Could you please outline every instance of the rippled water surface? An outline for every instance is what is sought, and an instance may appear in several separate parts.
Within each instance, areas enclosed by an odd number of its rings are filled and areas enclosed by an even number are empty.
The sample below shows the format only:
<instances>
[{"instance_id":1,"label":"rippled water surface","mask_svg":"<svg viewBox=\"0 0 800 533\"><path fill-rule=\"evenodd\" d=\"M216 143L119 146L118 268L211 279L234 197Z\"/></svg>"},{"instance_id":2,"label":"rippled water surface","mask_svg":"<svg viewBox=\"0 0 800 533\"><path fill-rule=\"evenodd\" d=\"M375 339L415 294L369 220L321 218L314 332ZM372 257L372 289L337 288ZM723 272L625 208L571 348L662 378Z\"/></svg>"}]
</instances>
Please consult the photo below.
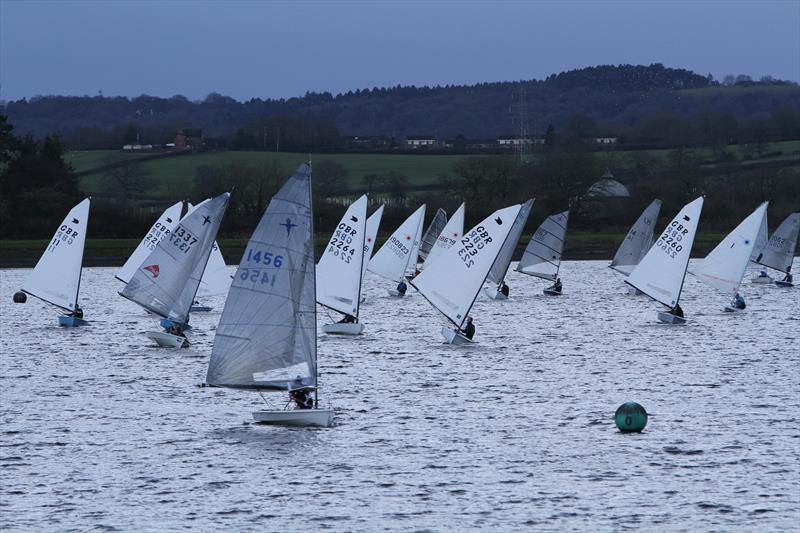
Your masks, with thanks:
<instances>
[{"instance_id":1,"label":"rippled water surface","mask_svg":"<svg viewBox=\"0 0 800 533\"><path fill-rule=\"evenodd\" d=\"M23 306L10 301L29 270L2 270L2 328L0 478L0 525L17 530L90 529L153 530L175 529L334 530L575 530L744 531L797 530L800 523L800 290L745 284L748 311L735 317L720 311L726 299L689 276L681 303L691 323L682 328L655 324L656 305L645 297L627 296L620 279L601 262L566 262L562 268L565 296L554 299L540 295L545 282L511 273L511 300L496 303L480 295L474 309L478 344L461 349L443 345L438 331L445 322L418 293L398 302L383 295L388 284L370 274L362 314L367 334L358 338L319 337L322 402L336 409L336 425L329 429L289 429L252 425L251 412L266 405L257 394L202 387L222 299L214 300L215 312L194 315L190 349L175 351L154 348L142 334L156 322L115 292L121 288L109 268L85 269L81 300L91 326L69 330L57 328L57 310L32 298ZM652 416L643 434L619 434L612 421L615 408L628 399L640 402ZM273 406L283 406L283 394L264 395Z\"/></svg>"}]
</instances>

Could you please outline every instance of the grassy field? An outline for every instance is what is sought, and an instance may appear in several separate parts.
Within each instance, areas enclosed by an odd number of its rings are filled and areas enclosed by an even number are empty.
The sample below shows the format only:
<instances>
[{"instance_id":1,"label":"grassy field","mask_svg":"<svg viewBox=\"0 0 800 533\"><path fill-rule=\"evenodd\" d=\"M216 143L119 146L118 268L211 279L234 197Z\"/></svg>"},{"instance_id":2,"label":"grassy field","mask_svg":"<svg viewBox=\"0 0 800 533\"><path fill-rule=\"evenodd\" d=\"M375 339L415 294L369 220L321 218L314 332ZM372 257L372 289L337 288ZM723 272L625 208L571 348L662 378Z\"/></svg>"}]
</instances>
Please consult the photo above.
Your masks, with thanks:
<instances>
[{"instance_id":1,"label":"grassy field","mask_svg":"<svg viewBox=\"0 0 800 533\"><path fill-rule=\"evenodd\" d=\"M181 155L142 162L142 167L158 182L158 187L151 194L175 195L176 191L183 191L191 186L198 166L205 165L222 166L236 164L259 166L271 161L277 161L288 173L309 157L305 154L252 151L222 151ZM332 160L344 166L350 174L346 185L355 190L365 188L364 176L371 174L385 175L393 171L405 175L411 187L434 184L440 175L450 173L454 164L465 156L458 155L392 154L321 154L312 156L312 161ZM765 144L762 148L763 157L758 158L753 146L739 145L725 147L725 152L733 156L743 166L766 162L800 162L800 140ZM117 151L83 151L67 153L66 159L77 172L88 171L106 163L108 156L138 158L141 154L127 154ZM615 151L612 156L612 168L630 168L634 166L637 154L646 154L656 159L664 160L672 150ZM81 187L87 191L104 191L108 186L102 182L102 173L93 173L82 177ZM688 151L703 161L714 161L719 155L709 148L696 148Z\"/></svg>"},{"instance_id":2,"label":"grassy field","mask_svg":"<svg viewBox=\"0 0 800 533\"><path fill-rule=\"evenodd\" d=\"M625 233L606 233L598 234L573 232L568 234L564 253L565 259L611 259L617 248L625 237ZM139 243L139 239L87 239L84 262L86 266L121 266ZM33 267L48 243L48 240L0 240L0 267ZM227 263L237 264L247 243L247 238L221 239L219 244ZM718 233L702 233L697 235L693 249L693 257L704 257L725 235ZM527 233L522 237L515 253L515 260L520 257L531 235ZM317 256L328 242L328 235L316 235ZM383 234L377 241L377 247L382 245L389 234Z\"/></svg>"}]
</instances>

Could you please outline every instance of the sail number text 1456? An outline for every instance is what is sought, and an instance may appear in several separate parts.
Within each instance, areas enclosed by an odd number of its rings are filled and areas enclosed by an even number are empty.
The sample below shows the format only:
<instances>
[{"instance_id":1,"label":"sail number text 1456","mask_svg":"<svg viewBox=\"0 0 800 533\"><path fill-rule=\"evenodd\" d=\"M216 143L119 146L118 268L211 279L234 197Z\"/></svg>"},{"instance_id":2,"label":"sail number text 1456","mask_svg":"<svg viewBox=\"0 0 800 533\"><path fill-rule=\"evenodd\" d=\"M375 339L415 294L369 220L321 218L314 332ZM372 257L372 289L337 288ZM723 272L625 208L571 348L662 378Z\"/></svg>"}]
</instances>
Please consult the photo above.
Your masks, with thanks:
<instances>
[{"instance_id":1,"label":"sail number text 1456","mask_svg":"<svg viewBox=\"0 0 800 533\"><path fill-rule=\"evenodd\" d=\"M282 268L284 257L281 255L275 255L271 252L259 250L248 249L243 262L249 265L258 265L258 268L241 266L237 275L243 281L257 282L262 285L267 284L274 286L276 278L276 273L270 274L269 269ZM261 265L270 268L260 268Z\"/></svg>"}]
</instances>

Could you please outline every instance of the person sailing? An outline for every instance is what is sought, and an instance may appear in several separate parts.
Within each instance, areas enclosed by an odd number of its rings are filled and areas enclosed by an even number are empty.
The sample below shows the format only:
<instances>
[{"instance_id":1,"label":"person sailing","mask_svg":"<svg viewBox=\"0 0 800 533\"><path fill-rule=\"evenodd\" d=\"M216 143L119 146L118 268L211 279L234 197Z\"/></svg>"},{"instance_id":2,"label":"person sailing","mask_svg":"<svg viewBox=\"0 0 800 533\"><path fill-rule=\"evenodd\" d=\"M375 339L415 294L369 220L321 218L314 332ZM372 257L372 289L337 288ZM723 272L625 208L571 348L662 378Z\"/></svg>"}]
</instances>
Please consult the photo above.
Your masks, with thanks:
<instances>
[{"instance_id":1,"label":"person sailing","mask_svg":"<svg viewBox=\"0 0 800 533\"><path fill-rule=\"evenodd\" d=\"M476 329L473 323L472 317L468 317L466 325L461 331L467 338L471 340L475 333Z\"/></svg>"},{"instance_id":2,"label":"person sailing","mask_svg":"<svg viewBox=\"0 0 800 533\"><path fill-rule=\"evenodd\" d=\"M338 323L342 324L346 324L357 323L357 321L355 317L349 314L345 314L345 315Z\"/></svg>"},{"instance_id":3,"label":"person sailing","mask_svg":"<svg viewBox=\"0 0 800 533\"><path fill-rule=\"evenodd\" d=\"M405 295L407 290L407 285L405 281L401 281L397 286L397 290L401 295Z\"/></svg>"},{"instance_id":4,"label":"person sailing","mask_svg":"<svg viewBox=\"0 0 800 533\"><path fill-rule=\"evenodd\" d=\"M684 313L681 307L677 304L676 304L668 313L681 318L684 318Z\"/></svg>"},{"instance_id":5,"label":"person sailing","mask_svg":"<svg viewBox=\"0 0 800 533\"><path fill-rule=\"evenodd\" d=\"M791 267L790 265L787 269L786 274L783 280L781 281L788 283L792 283L793 279L793 277L791 273Z\"/></svg>"},{"instance_id":6,"label":"person sailing","mask_svg":"<svg viewBox=\"0 0 800 533\"><path fill-rule=\"evenodd\" d=\"M305 388L300 389L296 389L289 392L291 401L294 401L295 405L295 409L313 409L313 399L309 393L311 389Z\"/></svg>"},{"instance_id":7,"label":"person sailing","mask_svg":"<svg viewBox=\"0 0 800 533\"><path fill-rule=\"evenodd\" d=\"M509 295L510 290L508 285L503 281L499 291L502 294L507 298Z\"/></svg>"},{"instance_id":8,"label":"person sailing","mask_svg":"<svg viewBox=\"0 0 800 533\"><path fill-rule=\"evenodd\" d=\"M166 333L177 336L184 337L185 339L185 335L180 325L174 322L171 322L170 326L166 329Z\"/></svg>"},{"instance_id":9,"label":"person sailing","mask_svg":"<svg viewBox=\"0 0 800 533\"><path fill-rule=\"evenodd\" d=\"M69 313L68 317L69 316L71 316L79 319L83 319L83 312L81 308L77 306L76 306L73 312Z\"/></svg>"},{"instance_id":10,"label":"person sailing","mask_svg":"<svg viewBox=\"0 0 800 533\"><path fill-rule=\"evenodd\" d=\"M733 302L733 307L737 309L742 310L746 308L746 304L744 299L742 295L741 294L737 292L734 297Z\"/></svg>"},{"instance_id":11,"label":"person sailing","mask_svg":"<svg viewBox=\"0 0 800 533\"><path fill-rule=\"evenodd\" d=\"M550 288L550 290L560 293L562 292L562 284L559 276L555 281L555 282Z\"/></svg>"},{"instance_id":12,"label":"person sailing","mask_svg":"<svg viewBox=\"0 0 800 533\"><path fill-rule=\"evenodd\" d=\"M769 277L766 271L765 270L761 270L758 276L760 278L765 278ZM762 256L759 256L759 260L760 258Z\"/></svg>"}]
</instances>

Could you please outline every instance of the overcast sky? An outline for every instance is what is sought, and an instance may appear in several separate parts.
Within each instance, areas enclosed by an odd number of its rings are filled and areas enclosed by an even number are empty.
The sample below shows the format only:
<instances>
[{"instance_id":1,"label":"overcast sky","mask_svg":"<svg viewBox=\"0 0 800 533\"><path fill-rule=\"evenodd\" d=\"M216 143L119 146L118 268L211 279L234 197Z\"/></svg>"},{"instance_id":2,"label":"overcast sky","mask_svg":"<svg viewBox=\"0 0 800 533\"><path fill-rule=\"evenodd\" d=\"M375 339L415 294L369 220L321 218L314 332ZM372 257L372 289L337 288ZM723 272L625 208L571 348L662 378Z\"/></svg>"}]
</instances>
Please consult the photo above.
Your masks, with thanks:
<instances>
[{"instance_id":1,"label":"overcast sky","mask_svg":"<svg viewBox=\"0 0 800 533\"><path fill-rule=\"evenodd\" d=\"M278 2L34 1L0 0L0 99L10 100L44 94L93 95L183 95L196 100L214 91L239 99L298 96L308 91L340 92L373 86L457 84L538 78L565 70L601 64L663 64L721 78L727 74L769 75L800 82L800 1L586 2Z\"/></svg>"}]
</instances>

